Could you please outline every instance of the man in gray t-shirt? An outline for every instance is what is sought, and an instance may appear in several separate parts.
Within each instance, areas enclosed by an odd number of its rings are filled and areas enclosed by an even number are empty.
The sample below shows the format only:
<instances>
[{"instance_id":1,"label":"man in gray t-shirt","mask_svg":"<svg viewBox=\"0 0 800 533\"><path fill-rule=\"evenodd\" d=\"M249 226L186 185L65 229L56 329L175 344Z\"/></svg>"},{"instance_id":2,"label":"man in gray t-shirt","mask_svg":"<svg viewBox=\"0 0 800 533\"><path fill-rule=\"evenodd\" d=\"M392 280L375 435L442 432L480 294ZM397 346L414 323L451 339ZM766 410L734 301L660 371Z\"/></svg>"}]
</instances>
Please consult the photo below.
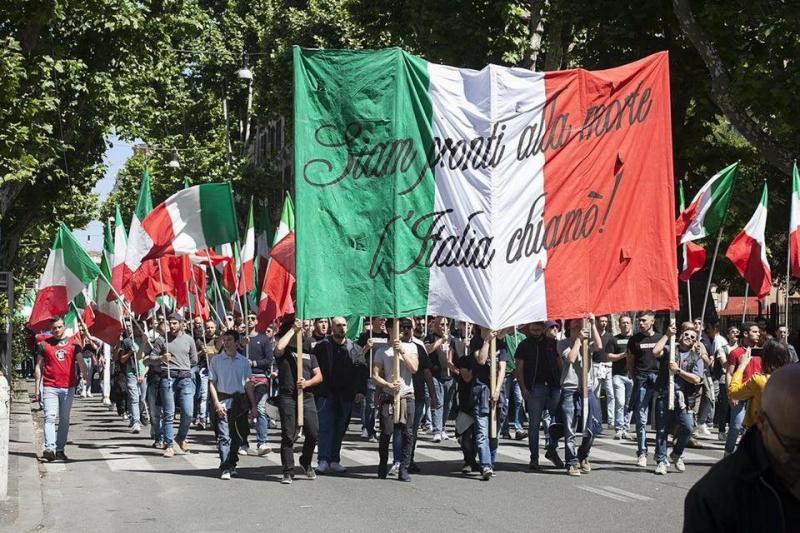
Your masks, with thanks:
<instances>
[{"instance_id":1,"label":"man in gray t-shirt","mask_svg":"<svg viewBox=\"0 0 800 533\"><path fill-rule=\"evenodd\" d=\"M175 453L173 446L175 403L176 398L180 405L182 414L178 432L174 439L182 452L188 453L189 447L186 441L191 422L194 405L195 385L191 372L191 367L197 364L197 353L194 339L184 331L184 317L176 312L169 316L169 331L166 338L158 337L153 343L153 349L147 363L154 364L160 360L162 365L159 391L163 414L163 430L165 445L164 457L173 457Z\"/></svg>"}]
</instances>

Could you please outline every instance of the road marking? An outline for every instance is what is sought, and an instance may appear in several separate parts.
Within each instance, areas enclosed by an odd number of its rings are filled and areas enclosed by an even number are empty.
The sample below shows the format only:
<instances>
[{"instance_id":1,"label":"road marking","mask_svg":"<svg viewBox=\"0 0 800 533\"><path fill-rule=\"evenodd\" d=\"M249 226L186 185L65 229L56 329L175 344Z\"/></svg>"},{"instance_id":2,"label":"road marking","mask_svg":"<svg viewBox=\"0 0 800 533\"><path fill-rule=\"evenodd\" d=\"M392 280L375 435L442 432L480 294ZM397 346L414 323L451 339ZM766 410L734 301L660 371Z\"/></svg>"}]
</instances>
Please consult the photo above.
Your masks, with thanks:
<instances>
[{"instance_id":1,"label":"road marking","mask_svg":"<svg viewBox=\"0 0 800 533\"><path fill-rule=\"evenodd\" d=\"M625 490L610 486L602 486L602 489L627 497L632 498L636 500L643 501L650 501L654 499L652 498L626 491Z\"/></svg>"},{"instance_id":2,"label":"road marking","mask_svg":"<svg viewBox=\"0 0 800 533\"><path fill-rule=\"evenodd\" d=\"M345 448L343 447L340 451L341 457L351 463L355 463L356 466L364 466L377 465L379 461L377 450L371 451L363 449Z\"/></svg>"},{"instance_id":3,"label":"road marking","mask_svg":"<svg viewBox=\"0 0 800 533\"><path fill-rule=\"evenodd\" d=\"M627 503L634 501L627 497L623 496L594 487L587 486L583 485L577 485L577 488L608 498L618 501Z\"/></svg>"},{"instance_id":4,"label":"road marking","mask_svg":"<svg viewBox=\"0 0 800 533\"><path fill-rule=\"evenodd\" d=\"M111 471L152 471L154 469L149 460L141 455L141 449L130 446L121 446L115 449L100 448L99 450Z\"/></svg>"}]
</instances>

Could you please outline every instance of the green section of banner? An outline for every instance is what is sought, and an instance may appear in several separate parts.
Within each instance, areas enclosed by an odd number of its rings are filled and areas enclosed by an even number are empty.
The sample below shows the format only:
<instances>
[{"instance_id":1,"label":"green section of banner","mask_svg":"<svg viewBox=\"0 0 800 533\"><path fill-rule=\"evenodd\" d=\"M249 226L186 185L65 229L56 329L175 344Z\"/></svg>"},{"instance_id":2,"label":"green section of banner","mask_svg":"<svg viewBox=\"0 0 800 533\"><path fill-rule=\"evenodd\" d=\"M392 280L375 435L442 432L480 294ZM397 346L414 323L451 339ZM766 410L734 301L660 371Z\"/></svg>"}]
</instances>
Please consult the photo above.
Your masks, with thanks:
<instances>
[{"instance_id":1,"label":"green section of banner","mask_svg":"<svg viewBox=\"0 0 800 533\"><path fill-rule=\"evenodd\" d=\"M413 229L420 216L433 212L435 188L433 174L426 164L427 152L432 144L431 106L427 63L396 48L374 51L307 50L294 47L295 176L297 208L296 263L298 318L340 315L362 315L400 316L426 313L430 272L426 264L430 245L423 237L431 222L426 218Z\"/></svg>"}]
</instances>

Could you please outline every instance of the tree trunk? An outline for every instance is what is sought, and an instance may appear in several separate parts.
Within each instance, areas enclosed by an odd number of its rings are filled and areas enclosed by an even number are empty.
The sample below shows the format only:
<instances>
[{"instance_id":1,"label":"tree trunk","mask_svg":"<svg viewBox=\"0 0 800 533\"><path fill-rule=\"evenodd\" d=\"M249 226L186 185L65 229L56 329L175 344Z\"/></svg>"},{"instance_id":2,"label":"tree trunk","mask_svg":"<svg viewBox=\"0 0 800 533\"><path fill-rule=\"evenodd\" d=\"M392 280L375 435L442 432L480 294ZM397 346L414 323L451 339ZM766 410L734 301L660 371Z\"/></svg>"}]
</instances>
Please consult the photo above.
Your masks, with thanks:
<instances>
[{"instance_id":1,"label":"tree trunk","mask_svg":"<svg viewBox=\"0 0 800 533\"><path fill-rule=\"evenodd\" d=\"M547 5L547 0L531 0L530 5L530 11L529 30L530 34L528 50L523 59L522 66L533 71L536 71L536 64L541 48L543 32L544 32L544 16Z\"/></svg>"},{"instance_id":2,"label":"tree trunk","mask_svg":"<svg viewBox=\"0 0 800 533\"><path fill-rule=\"evenodd\" d=\"M688 0L672 0L674 12L683 32L689 39L702 58L711 76L711 97L729 121L744 138L753 145L768 163L790 176L792 159L790 151L775 142L751 116L745 108L734 101L731 91L731 83L729 74L713 42L706 34L694 17Z\"/></svg>"}]
</instances>

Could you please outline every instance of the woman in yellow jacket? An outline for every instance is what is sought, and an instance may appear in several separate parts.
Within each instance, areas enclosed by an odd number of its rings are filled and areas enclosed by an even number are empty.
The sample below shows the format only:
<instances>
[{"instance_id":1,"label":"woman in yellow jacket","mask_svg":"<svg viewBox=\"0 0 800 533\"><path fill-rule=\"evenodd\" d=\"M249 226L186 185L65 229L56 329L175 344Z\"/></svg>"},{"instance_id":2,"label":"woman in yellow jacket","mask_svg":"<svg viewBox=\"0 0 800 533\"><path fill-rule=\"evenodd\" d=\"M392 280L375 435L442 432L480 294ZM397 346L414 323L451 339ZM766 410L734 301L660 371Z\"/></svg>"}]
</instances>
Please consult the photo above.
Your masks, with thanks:
<instances>
[{"instance_id":1,"label":"woman in yellow jacket","mask_svg":"<svg viewBox=\"0 0 800 533\"><path fill-rule=\"evenodd\" d=\"M774 340L768 340L762 350L762 365L761 372L753 374L747 382L743 383L743 374L751 359L751 348L748 347L746 353L741 359L728 386L728 394L730 398L741 401L748 400L743 427L748 428L755 423L755 418L761 409L761 396L769 376L778 368L787 364L791 361L787 347L783 344Z\"/></svg>"}]
</instances>

